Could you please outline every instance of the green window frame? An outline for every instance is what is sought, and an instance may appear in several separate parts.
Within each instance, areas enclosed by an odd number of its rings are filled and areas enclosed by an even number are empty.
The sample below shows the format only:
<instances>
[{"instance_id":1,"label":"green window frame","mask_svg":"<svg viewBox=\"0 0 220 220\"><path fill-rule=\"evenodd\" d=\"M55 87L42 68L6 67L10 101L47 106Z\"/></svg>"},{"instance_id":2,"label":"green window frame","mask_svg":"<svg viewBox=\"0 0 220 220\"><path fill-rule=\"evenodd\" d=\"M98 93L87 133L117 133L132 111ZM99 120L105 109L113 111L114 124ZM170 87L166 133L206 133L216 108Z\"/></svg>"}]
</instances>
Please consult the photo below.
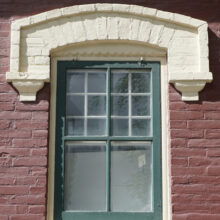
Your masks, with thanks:
<instances>
[{"instance_id":1,"label":"green window frame","mask_svg":"<svg viewBox=\"0 0 220 220\"><path fill-rule=\"evenodd\" d=\"M152 61L147 62L123 61L57 61L57 88L56 111L56 129L55 162L55 180L54 203L54 220L70 220L74 219L79 220L101 220L105 219L112 220L162 220L162 192L161 188L162 183L161 172L161 142L160 89L160 62ZM110 196L110 182L111 154L110 143L115 141L120 142L126 141L145 142L151 142L152 146L152 210L148 212L117 212L111 211ZM65 141L102 141L106 143L106 211L64 211L64 196L65 148ZM94 136L72 136L66 134L66 85L67 81L66 76L67 71L73 69L86 69L84 70L99 69L106 69L106 85L107 89L106 96L106 135ZM120 69L133 70L146 70L151 73L151 106L151 121L152 131L150 135L146 136L111 136L111 106L111 101L111 71Z\"/></svg>"}]
</instances>

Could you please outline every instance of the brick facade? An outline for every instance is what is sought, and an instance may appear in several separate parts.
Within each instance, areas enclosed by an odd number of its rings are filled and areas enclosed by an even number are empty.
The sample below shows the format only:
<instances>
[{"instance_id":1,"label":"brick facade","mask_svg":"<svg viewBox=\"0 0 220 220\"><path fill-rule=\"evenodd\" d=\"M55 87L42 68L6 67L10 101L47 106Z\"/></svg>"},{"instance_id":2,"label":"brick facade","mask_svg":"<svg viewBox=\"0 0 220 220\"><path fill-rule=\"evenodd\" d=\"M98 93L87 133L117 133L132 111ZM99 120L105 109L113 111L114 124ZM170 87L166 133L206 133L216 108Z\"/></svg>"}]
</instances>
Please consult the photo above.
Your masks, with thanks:
<instances>
[{"instance_id":1,"label":"brick facade","mask_svg":"<svg viewBox=\"0 0 220 220\"><path fill-rule=\"evenodd\" d=\"M219 10L220 4L219 0L208 1L204 0L188 2L181 0L153 1L149 0L145 1L134 0L136 1L101 1L108 2L134 4L182 14L207 21L209 25L209 36L210 68L214 78L213 83L208 85L200 94L200 100L196 102L181 102L181 96L170 84L169 93L171 165L172 195L172 220L220 220L220 98L219 94L220 76L220 17ZM0 7L0 220L45 220L46 211L48 132L50 87L47 83L38 95L36 102L23 103L18 101L18 94L10 84L6 83L5 74L9 70L10 40L10 24L12 20L52 9L78 4L97 3L93 1L54 1L0 0Z\"/></svg>"}]
</instances>

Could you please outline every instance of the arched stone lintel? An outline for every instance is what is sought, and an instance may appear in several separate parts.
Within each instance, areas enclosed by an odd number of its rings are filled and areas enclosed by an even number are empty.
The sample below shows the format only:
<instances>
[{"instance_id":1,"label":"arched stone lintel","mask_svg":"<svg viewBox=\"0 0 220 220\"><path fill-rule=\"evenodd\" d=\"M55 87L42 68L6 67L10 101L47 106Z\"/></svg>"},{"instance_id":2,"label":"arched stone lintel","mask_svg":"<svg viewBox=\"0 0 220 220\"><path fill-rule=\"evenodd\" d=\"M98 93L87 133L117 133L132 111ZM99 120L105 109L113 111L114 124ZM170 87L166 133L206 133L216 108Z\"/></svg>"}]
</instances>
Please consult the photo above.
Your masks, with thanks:
<instances>
[{"instance_id":1,"label":"arched stone lintel","mask_svg":"<svg viewBox=\"0 0 220 220\"><path fill-rule=\"evenodd\" d=\"M193 101L198 99L198 93L202 88L202 86L193 86L193 83L201 83L212 82L212 75L209 71L207 23L206 22L182 15L134 5L110 4L90 4L88 5L74 6L50 11L29 17L14 21L11 27L11 46L10 71L6 76L8 82L26 82L26 89L29 85L29 92L32 86L35 94L37 86L33 86L30 81L50 82L50 52L58 47L81 42L85 42L95 40L99 41L103 40L107 42L110 40L115 40L119 42L123 40L134 41L151 45L155 47L166 49L167 53L169 81L174 84L177 89L183 93L183 100ZM30 96L22 95L22 101L30 101ZM17 86L21 92L21 88L19 83L13 83L15 87ZM98 16L100 12L103 16ZM95 23L95 28L91 28Z\"/></svg>"}]
</instances>

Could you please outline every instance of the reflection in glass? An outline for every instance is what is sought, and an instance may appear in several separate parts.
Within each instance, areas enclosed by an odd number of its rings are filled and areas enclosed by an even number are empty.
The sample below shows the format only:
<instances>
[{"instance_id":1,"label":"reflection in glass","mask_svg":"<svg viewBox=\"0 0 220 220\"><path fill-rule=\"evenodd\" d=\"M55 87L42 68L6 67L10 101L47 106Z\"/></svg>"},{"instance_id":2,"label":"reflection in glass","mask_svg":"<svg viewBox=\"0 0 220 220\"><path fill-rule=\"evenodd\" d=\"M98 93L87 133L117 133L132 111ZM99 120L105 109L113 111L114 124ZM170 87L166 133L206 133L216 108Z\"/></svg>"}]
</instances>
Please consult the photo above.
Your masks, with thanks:
<instances>
[{"instance_id":1,"label":"reflection in glass","mask_svg":"<svg viewBox=\"0 0 220 220\"><path fill-rule=\"evenodd\" d=\"M127 93L128 91L128 73L122 73L112 72L111 77L111 92L114 93Z\"/></svg>"},{"instance_id":2,"label":"reflection in glass","mask_svg":"<svg viewBox=\"0 0 220 220\"><path fill-rule=\"evenodd\" d=\"M111 135L116 136L128 136L128 119L111 119Z\"/></svg>"},{"instance_id":3,"label":"reflection in glass","mask_svg":"<svg viewBox=\"0 0 220 220\"><path fill-rule=\"evenodd\" d=\"M132 212L148 212L152 211L152 151L150 142L133 142L128 143L120 142L113 142L111 148L111 211Z\"/></svg>"},{"instance_id":4,"label":"reflection in glass","mask_svg":"<svg viewBox=\"0 0 220 220\"><path fill-rule=\"evenodd\" d=\"M151 119L132 119L132 136L151 136Z\"/></svg>"},{"instance_id":5,"label":"reflection in glass","mask_svg":"<svg viewBox=\"0 0 220 220\"><path fill-rule=\"evenodd\" d=\"M105 147L105 143L99 142L95 143L89 142L67 142L65 146L65 158L64 193L64 210L85 211L98 211L105 210L105 195L106 189L105 172L106 166Z\"/></svg>"},{"instance_id":6,"label":"reflection in glass","mask_svg":"<svg viewBox=\"0 0 220 220\"><path fill-rule=\"evenodd\" d=\"M78 136L84 135L84 119L67 119L66 122L66 131L67 135Z\"/></svg>"},{"instance_id":7,"label":"reflection in glass","mask_svg":"<svg viewBox=\"0 0 220 220\"><path fill-rule=\"evenodd\" d=\"M68 71L67 72L67 77L66 81L67 85L67 93L77 93L84 92L84 85L85 73L81 72L74 72L70 70Z\"/></svg>"},{"instance_id":8,"label":"reflection in glass","mask_svg":"<svg viewBox=\"0 0 220 220\"><path fill-rule=\"evenodd\" d=\"M70 96L68 95L66 99L66 113L67 115L76 116L83 116L84 114L84 96Z\"/></svg>"},{"instance_id":9,"label":"reflection in glass","mask_svg":"<svg viewBox=\"0 0 220 220\"><path fill-rule=\"evenodd\" d=\"M97 119L88 119L87 131L87 135L105 135L106 133L106 120L104 119L99 119L95 118Z\"/></svg>"},{"instance_id":10,"label":"reflection in glass","mask_svg":"<svg viewBox=\"0 0 220 220\"><path fill-rule=\"evenodd\" d=\"M145 92L149 93L151 89L151 77L150 73L144 72L142 73L132 73L132 93L147 93Z\"/></svg>"},{"instance_id":11,"label":"reflection in glass","mask_svg":"<svg viewBox=\"0 0 220 220\"><path fill-rule=\"evenodd\" d=\"M89 95L88 98L88 115L92 115L97 116L95 115L104 116L106 113L106 97L104 96L97 96Z\"/></svg>"},{"instance_id":12,"label":"reflection in glass","mask_svg":"<svg viewBox=\"0 0 220 220\"><path fill-rule=\"evenodd\" d=\"M150 101L150 96L132 96L132 114L133 116L137 116L150 115L150 106L151 108Z\"/></svg>"},{"instance_id":13,"label":"reflection in glass","mask_svg":"<svg viewBox=\"0 0 220 220\"><path fill-rule=\"evenodd\" d=\"M128 96L111 96L111 115L120 116L128 116Z\"/></svg>"},{"instance_id":14,"label":"reflection in glass","mask_svg":"<svg viewBox=\"0 0 220 220\"><path fill-rule=\"evenodd\" d=\"M99 73L89 72L88 75L88 92L99 93L101 92L104 93L106 92L106 72Z\"/></svg>"}]
</instances>

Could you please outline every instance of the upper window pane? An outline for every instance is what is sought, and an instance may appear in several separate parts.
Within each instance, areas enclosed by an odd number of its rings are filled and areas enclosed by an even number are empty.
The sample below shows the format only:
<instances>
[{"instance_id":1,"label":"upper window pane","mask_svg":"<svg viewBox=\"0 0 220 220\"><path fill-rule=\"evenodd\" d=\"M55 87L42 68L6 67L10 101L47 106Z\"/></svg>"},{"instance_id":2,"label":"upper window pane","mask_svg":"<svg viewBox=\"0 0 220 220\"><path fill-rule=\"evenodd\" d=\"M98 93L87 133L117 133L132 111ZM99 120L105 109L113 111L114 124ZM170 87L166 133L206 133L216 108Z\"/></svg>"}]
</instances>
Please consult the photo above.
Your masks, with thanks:
<instances>
[{"instance_id":1,"label":"upper window pane","mask_svg":"<svg viewBox=\"0 0 220 220\"><path fill-rule=\"evenodd\" d=\"M111 96L111 115L116 116L128 116L128 96Z\"/></svg>"},{"instance_id":2,"label":"upper window pane","mask_svg":"<svg viewBox=\"0 0 220 220\"><path fill-rule=\"evenodd\" d=\"M118 71L119 70L115 71L112 71L111 78L111 92L116 93L127 93L128 91L128 73L122 71Z\"/></svg>"},{"instance_id":3,"label":"upper window pane","mask_svg":"<svg viewBox=\"0 0 220 220\"><path fill-rule=\"evenodd\" d=\"M102 116L106 115L106 98L105 96L101 96L89 95L88 98L88 115L93 115L93 116L97 115L98 116Z\"/></svg>"},{"instance_id":4,"label":"upper window pane","mask_svg":"<svg viewBox=\"0 0 220 220\"><path fill-rule=\"evenodd\" d=\"M84 96L82 95L78 95L74 96L70 95L67 95L66 102L67 100L66 109L66 113L67 115L76 116L83 116L84 114Z\"/></svg>"},{"instance_id":5,"label":"upper window pane","mask_svg":"<svg viewBox=\"0 0 220 220\"><path fill-rule=\"evenodd\" d=\"M94 72L89 72L88 75L88 92L91 93L105 93L106 91L106 71L99 71L101 70Z\"/></svg>"},{"instance_id":6,"label":"upper window pane","mask_svg":"<svg viewBox=\"0 0 220 220\"><path fill-rule=\"evenodd\" d=\"M66 80L67 84L67 93L80 93L84 92L85 84L85 73L83 72L71 70L68 70L67 72L67 76Z\"/></svg>"},{"instance_id":7,"label":"upper window pane","mask_svg":"<svg viewBox=\"0 0 220 220\"><path fill-rule=\"evenodd\" d=\"M142 73L138 72L134 72L133 74L132 72L132 93L150 93L151 89L151 76L149 72L143 72L145 73L141 72Z\"/></svg>"}]
</instances>

